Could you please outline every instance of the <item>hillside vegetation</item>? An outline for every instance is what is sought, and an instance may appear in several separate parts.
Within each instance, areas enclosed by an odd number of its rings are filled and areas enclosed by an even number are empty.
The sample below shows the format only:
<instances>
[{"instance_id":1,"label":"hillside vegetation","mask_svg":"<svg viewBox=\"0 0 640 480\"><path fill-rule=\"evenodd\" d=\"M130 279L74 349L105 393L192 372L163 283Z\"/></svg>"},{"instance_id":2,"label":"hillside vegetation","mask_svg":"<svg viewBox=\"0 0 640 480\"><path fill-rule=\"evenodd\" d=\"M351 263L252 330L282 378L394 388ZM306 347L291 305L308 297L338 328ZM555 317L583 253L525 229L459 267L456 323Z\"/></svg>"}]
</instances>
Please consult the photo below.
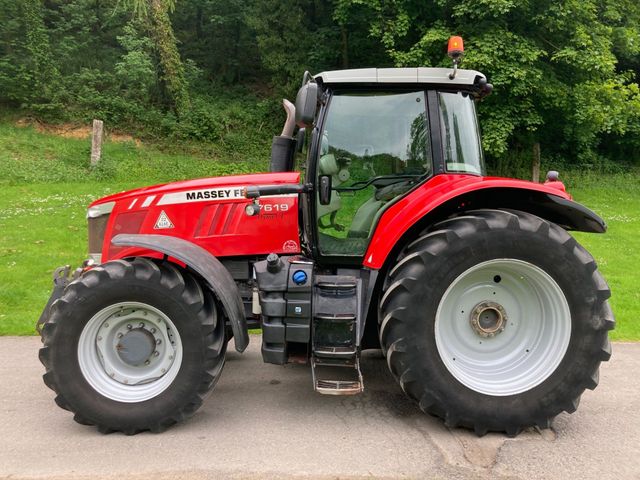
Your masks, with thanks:
<instances>
[{"instance_id":1,"label":"hillside vegetation","mask_svg":"<svg viewBox=\"0 0 640 480\"><path fill-rule=\"evenodd\" d=\"M110 129L169 143L204 142L251 155L257 150L256 140L276 133L281 121L280 98L294 98L305 69L315 73L338 68L452 66L445 49L449 35L463 35L467 51L462 66L483 72L494 86L494 94L479 105L484 142L491 166L509 162L530 165L533 148L539 145L544 159L581 168L605 161L628 164L637 162L640 149L640 91L637 80L640 69L640 3L634 0L540 0L533 2L450 0L411 1L359 0L73 0L56 1L26 0L0 0L0 104L41 121L87 123L94 118L102 119Z\"/></svg>"}]
</instances>

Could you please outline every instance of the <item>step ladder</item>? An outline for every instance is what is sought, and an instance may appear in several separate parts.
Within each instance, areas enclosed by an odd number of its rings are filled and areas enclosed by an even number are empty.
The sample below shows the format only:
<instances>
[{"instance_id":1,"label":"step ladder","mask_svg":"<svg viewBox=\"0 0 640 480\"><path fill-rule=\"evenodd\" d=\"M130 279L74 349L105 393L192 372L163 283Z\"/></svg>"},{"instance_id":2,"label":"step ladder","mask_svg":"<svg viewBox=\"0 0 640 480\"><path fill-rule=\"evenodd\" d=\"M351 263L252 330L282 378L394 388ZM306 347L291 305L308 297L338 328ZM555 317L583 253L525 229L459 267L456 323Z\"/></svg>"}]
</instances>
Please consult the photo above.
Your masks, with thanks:
<instances>
[{"instance_id":1,"label":"step ladder","mask_svg":"<svg viewBox=\"0 0 640 480\"><path fill-rule=\"evenodd\" d=\"M363 381L359 363L359 310L361 291L361 281L354 276L334 275L316 275L314 285L311 364L314 388L317 393L335 395L353 395L363 392Z\"/></svg>"}]
</instances>

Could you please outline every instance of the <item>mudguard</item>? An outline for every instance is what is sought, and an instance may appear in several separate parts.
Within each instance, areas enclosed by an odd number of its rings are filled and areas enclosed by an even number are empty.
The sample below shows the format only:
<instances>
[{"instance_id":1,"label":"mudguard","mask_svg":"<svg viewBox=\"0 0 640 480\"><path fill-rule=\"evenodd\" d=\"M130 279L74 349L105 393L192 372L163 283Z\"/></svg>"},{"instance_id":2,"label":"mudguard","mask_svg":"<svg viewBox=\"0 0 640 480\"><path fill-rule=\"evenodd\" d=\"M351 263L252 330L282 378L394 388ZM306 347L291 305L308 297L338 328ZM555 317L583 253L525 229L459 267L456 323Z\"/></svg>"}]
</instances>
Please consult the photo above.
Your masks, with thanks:
<instances>
[{"instance_id":1,"label":"mudguard","mask_svg":"<svg viewBox=\"0 0 640 480\"><path fill-rule=\"evenodd\" d=\"M512 179L454 174L436 175L396 202L384 211L377 224L363 261L363 266L373 269L381 269L392 251L402 245L406 235L411 231L418 231L436 222L465 211L481 208L508 209L519 210L536 215L570 230L600 233L606 231L606 224L599 216L584 206L573 201L567 193L552 187L536 183Z\"/></svg>"},{"instance_id":2,"label":"mudguard","mask_svg":"<svg viewBox=\"0 0 640 480\"><path fill-rule=\"evenodd\" d=\"M242 298L230 273L217 258L196 244L176 237L161 235L119 234L112 239L112 243L117 246L128 246L141 247L163 253L184 263L205 279L222 304L231 323L234 337L235 348L239 352L243 352L249 344L249 338Z\"/></svg>"}]
</instances>

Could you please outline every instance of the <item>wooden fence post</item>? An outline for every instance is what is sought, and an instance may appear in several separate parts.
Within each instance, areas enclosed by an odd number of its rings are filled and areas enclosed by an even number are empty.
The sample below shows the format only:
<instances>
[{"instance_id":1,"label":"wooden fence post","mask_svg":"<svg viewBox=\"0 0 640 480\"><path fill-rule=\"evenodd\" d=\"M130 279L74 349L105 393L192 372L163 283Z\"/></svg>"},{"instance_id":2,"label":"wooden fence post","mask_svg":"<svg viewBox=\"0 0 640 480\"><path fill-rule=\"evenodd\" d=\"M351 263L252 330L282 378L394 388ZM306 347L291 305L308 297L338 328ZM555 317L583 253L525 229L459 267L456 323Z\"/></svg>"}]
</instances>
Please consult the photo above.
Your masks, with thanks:
<instances>
[{"instance_id":1,"label":"wooden fence post","mask_svg":"<svg viewBox=\"0 0 640 480\"><path fill-rule=\"evenodd\" d=\"M91 160L91 166L94 167L99 163L101 158L103 137L103 132L104 128L103 121L95 119L93 121L92 141Z\"/></svg>"},{"instance_id":2,"label":"wooden fence post","mask_svg":"<svg viewBox=\"0 0 640 480\"><path fill-rule=\"evenodd\" d=\"M540 178L540 168L541 164L540 149L540 143L536 141L533 145L533 151L532 174L532 182L539 182Z\"/></svg>"}]
</instances>

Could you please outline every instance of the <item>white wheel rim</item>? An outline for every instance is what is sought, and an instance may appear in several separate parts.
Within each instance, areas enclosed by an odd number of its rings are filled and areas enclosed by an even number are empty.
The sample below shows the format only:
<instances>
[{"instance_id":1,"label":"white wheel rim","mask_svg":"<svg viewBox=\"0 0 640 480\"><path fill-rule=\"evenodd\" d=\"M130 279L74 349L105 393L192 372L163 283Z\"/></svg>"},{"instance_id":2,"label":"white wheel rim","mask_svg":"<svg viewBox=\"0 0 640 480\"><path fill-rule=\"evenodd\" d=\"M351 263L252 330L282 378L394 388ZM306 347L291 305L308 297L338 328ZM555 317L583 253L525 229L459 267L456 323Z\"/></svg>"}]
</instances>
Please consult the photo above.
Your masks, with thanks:
<instances>
[{"instance_id":1,"label":"white wheel rim","mask_svg":"<svg viewBox=\"0 0 640 480\"><path fill-rule=\"evenodd\" d=\"M81 333L78 345L78 360L81 371L85 379L98 393L112 400L128 403L142 402L155 397L168 388L176 378L182 362L182 343L178 332L172 321L161 311L147 304L136 302L122 302L102 309L89 320ZM140 365L134 365L126 362L118 352L118 346L127 333L137 329L139 335L147 339L154 350Z\"/></svg>"},{"instance_id":2,"label":"white wheel rim","mask_svg":"<svg viewBox=\"0 0 640 480\"><path fill-rule=\"evenodd\" d=\"M444 293L437 310L435 322L435 339L438 352L448 371L465 386L479 393L495 396L515 395L529 390L545 381L556 369L565 355L571 337L571 314L565 295L553 278L540 268L530 263L514 259L495 259L478 264L459 275ZM500 321L500 310L506 314L502 322L503 330L486 335L484 330L474 327L471 314L476 307L476 312L486 307L488 301L501 306L504 310L495 309L496 326Z\"/></svg>"}]
</instances>

